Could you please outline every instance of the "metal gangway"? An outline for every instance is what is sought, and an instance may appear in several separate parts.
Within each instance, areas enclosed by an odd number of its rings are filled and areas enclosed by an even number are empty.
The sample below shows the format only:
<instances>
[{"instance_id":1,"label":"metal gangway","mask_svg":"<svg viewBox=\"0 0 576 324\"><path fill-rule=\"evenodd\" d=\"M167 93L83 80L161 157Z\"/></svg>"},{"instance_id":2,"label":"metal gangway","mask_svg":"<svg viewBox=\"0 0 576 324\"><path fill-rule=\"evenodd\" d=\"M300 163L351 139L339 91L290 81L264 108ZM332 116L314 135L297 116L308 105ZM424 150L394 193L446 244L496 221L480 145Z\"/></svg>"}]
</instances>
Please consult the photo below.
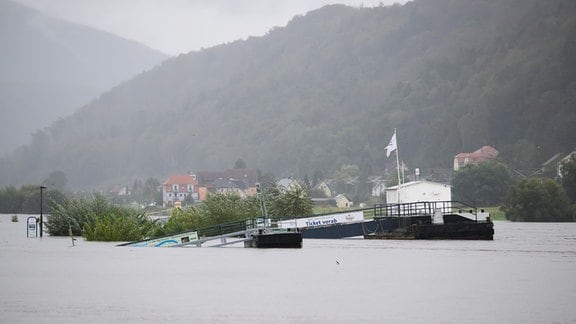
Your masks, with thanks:
<instances>
[{"instance_id":1,"label":"metal gangway","mask_svg":"<svg viewBox=\"0 0 576 324\"><path fill-rule=\"evenodd\" d=\"M222 247L238 243L250 241L254 239L254 235L273 232L277 230L269 219L259 218L248 219L210 226L189 231L138 241L120 244L117 246L138 247L201 247L206 244L211 247ZM207 244L211 242L214 243L216 240L216 244Z\"/></svg>"},{"instance_id":2,"label":"metal gangway","mask_svg":"<svg viewBox=\"0 0 576 324\"><path fill-rule=\"evenodd\" d=\"M279 218L272 222L270 218L257 217L221 224L155 238L140 241L124 243L118 246L157 246L196 247L208 246L213 247L222 247L239 243L252 241L256 235L287 231L300 231L296 226L296 220L313 217L331 216L344 213L340 210L339 212L297 217L288 219ZM466 215L472 219L478 220L479 216L485 214L483 210L479 213L473 203L450 201L426 201L424 202L376 204L372 207L346 210L346 213L362 212L364 220L376 221L379 219L391 217L398 218L399 223L411 221L409 217L442 214L455 214ZM287 221L294 223L294 227L285 227ZM329 227L329 224L322 227Z\"/></svg>"}]
</instances>

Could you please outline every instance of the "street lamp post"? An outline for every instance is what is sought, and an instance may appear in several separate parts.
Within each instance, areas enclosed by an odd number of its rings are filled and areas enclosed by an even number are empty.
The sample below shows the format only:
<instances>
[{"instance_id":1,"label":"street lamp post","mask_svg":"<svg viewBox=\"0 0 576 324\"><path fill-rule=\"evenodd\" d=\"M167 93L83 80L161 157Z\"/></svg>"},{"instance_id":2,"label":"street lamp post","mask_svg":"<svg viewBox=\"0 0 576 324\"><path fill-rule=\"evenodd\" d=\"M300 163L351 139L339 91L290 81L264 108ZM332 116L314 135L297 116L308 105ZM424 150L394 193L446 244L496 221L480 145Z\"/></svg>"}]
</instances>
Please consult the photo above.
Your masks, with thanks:
<instances>
[{"instance_id":1,"label":"street lamp post","mask_svg":"<svg viewBox=\"0 0 576 324\"><path fill-rule=\"evenodd\" d=\"M39 225L40 231L40 237L43 237L43 189L44 189L48 188L44 186L40 186L40 227Z\"/></svg>"},{"instance_id":2,"label":"street lamp post","mask_svg":"<svg viewBox=\"0 0 576 324\"><path fill-rule=\"evenodd\" d=\"M257 199L258 197L261 206L261 210L264 223L265 228L266 227L266 223L267 213L264 198L262 194L262 190L260 184L261 183L256 183Z\"/></svg>"}]
</instances>

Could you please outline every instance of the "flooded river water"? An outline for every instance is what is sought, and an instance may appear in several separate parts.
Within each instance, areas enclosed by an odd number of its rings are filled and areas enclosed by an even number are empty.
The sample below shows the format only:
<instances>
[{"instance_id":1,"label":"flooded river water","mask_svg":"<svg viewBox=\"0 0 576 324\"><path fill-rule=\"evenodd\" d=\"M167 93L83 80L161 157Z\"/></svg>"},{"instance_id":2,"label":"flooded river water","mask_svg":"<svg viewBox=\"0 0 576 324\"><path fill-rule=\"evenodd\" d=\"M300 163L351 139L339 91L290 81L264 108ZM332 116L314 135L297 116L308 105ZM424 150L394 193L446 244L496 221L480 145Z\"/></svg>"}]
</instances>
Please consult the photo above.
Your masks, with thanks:
<instances>
[{"instance_id":1,"label":"flooded river water","mask_svg":"<svg viewBox=\"0 0 576 324\"><path fill-rule=\"evenodd\" d=\"M79 237L74 247L68 237L26 238L26 216L20 216L20 222L10 222L11 215L0 215L0 323L322 323L576 323L576 223L521 223L495 222L495 241L387 241L354 239L332 240L304 240L303 249L249 249L238 246L222 248L138 248L116 247L114 243L88 242Z\"/></svg>"}]
</instances>

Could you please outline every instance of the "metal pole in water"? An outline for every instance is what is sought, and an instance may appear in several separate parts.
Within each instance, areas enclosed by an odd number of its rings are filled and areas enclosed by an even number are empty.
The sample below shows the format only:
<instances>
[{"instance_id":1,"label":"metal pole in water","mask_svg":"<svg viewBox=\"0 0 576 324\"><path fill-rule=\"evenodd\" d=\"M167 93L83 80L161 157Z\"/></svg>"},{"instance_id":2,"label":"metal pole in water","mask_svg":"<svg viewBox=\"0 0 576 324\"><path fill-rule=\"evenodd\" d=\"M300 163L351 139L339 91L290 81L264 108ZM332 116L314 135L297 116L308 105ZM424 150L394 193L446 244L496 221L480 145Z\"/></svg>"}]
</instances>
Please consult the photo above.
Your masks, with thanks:
<instances>
[{"instance_id":1,"label":"metal pole in water","mask_svg":"<svg viewBox=\"0 0 576 324\"><path fill-rule=\"evenodd\" d=\"M48 188L44 186L40 186L40 222L39 226L40 232L40 236L42 239L43 235L43 189L44 189Z\"/></svg>"},{"instance_id":2,"label":"metal pole in water","mask_svg":"<svg viewBox=\"0 0 576 324\"><path fill-rule=\"evenodd\" d=\"M72 228L71 227L70 222L67 224L69 225L68 228L68 232L72 242L72 246L75 246L75 242L74 242L75 240L73 236Z\"/></svg>"},{"instance_id":3,"label":"metal pole in water","mask_svg":"<svg viewBox=\"0 0 576 324\"><path fill-rule=\"evenodd\" d=\"M266 227L266 221L267 215L266 208L264 200L262 196L262 191L260 183L256 183L257 196L260 202L263 220L264 222L264 227Z\"/></svg>"}]
</instances>

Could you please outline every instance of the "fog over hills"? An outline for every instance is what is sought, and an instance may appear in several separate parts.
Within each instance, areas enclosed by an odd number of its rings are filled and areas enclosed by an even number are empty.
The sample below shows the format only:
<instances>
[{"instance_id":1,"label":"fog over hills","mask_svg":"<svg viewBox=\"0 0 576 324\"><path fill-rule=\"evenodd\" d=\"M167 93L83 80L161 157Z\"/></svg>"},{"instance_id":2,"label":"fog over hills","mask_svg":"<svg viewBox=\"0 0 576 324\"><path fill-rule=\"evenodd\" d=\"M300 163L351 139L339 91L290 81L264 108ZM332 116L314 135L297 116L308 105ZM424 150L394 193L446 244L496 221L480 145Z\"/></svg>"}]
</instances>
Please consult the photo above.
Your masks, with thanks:
<instances>
[{"instance_id":1,"label":"fog over hills","mask_svg":"<svg viewBox=\"0 0 576 324\"><path fill-rule=\"evenodd\" d=\"M35 131L48 126L58 118L67 116L105 91L153 67L168 57L165 54L128 40L83 26L52 18L36 10L5 0L0 0L0 113L2 117L0 124L0 153L6 153L23 144L29 144Z\"/></svg>"},{"instance_id":2,"label":"fog over hills","mask_svg":"<svg viewBox=\"0 0 576 324\"><path fill-rule=\"evenodd\" d=\"M380 175L396 162L387 158L384 149L396 127L401 157L409 168L419 167L425 175L437 168L450 169L455 153L473 151L484 145L491 145L501 152L500 157L514 169L533 169L554 154L573 150L576 145L576 42L576 2L569 0L542 1L538 0L417 0L401 6L370 8L353 8L339 5L327 6L296 17L284 28L275 28L263 37L254 37L171 58L155 68L113 88L69 117L60 120L35 136L31 144L0 160L0 185L39 183L55 170L64 171L73 188L98 188L181 172L229 168L241 157L248 166L281 175L304 175L319 170L329 176L344 165L357 164L361 176Z\"/></svg>"}]
</instances>

